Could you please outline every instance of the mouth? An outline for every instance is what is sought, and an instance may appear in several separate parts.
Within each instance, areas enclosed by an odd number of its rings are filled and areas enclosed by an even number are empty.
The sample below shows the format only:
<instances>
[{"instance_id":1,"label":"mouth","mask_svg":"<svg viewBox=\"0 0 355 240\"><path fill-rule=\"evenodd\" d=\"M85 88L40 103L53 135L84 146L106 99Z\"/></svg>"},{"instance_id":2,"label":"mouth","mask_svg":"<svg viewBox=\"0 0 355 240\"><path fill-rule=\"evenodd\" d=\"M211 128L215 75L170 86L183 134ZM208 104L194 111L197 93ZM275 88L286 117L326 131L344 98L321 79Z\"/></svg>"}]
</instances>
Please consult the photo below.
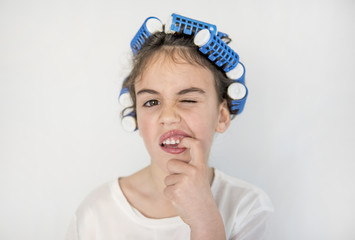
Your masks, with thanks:
<instances>
[{"instance_id":1,"label":"mouth","mask_svg":"<svg viewBox=\"0 0 355 240\"><path fill-rule=\"evenodd\" d=\"M162 149L163 150L168 153L175 154L179 154L185 151L187 149L185 148L178 147L178 146L183 138L186 137L191 137L191 136L184 132L179 130L173 130L163 134L160 138L160 140L159 144Z\"/></svg>"},{"instance_id":2,"label":"mouth","mask_svg":"<svg viewBox=\"0 0 355 240\"><path fill-rule=\"evenodd\" d=\"M181 140L179 139L181 138L178 138L174 136L174 137L169 138L163 141L160 145L161 147L170 148L177 148L177 147Z\"/></svg>"}]
</instances>

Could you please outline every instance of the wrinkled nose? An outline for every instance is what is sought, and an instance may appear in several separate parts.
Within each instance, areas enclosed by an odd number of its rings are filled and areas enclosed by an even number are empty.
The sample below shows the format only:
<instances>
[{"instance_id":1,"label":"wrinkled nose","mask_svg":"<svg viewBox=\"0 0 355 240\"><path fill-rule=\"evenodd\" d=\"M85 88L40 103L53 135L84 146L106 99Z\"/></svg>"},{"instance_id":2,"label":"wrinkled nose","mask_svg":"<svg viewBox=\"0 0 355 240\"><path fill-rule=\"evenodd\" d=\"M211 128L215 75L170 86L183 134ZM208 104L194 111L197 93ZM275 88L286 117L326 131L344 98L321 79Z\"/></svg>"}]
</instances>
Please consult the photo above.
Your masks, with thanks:
<instances>
[{"instance_id":1,"label":"wrinkled nose","mask_svg":"<svg viewBox=\"0 0 355 240\"><path fill-rule=\"evenodd\" d=\"M159 120L161 125L166 126L170 126L180 122L181 119L176 108L176 107L171 104L167 104L163 106L162 106Z\"/></svg>"}]
</instances>

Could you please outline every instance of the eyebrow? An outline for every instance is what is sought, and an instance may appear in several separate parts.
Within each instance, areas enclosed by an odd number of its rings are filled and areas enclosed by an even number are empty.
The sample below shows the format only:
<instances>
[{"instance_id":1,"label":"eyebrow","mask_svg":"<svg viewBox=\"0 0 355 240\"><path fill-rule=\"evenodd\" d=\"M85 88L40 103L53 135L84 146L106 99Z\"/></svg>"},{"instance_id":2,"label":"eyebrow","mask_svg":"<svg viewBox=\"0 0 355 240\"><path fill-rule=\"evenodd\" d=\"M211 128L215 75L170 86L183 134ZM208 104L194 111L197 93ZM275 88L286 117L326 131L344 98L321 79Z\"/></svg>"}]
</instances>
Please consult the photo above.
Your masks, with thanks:
<instances>
[{"instance_id":1,"label":"eyebrow","mask_svg":"<svg viewBox=\"0 0 355 240\"><path fill-rule=\"evenodd\" d=\"M136 95L140 95L145 93L157 95L160 94L156 91L151 89L143 89L139 91L138 91Z\"/></svg>"},{"instance_id":2,"label":"eyebrow","mask_svg":"<svg viewBox=\"0 0 355 240\"><path fill-rule=\"evenodd\" d=\"M185 89L184 89L180 91L179 91L177 95L183 95L188 93L195 92L203 94L205 94L205 91L199 88L193 87Z\"/></svg>"},{"instance_id":3,"label":"eyebrow","mask_svg":"<svg viewBox=\"0 0 355 240\"><path fill-rule=\"evenodd\" d=\"M178 92L177 95L182 95L190 93L195 92L202 94L205 94L205 91L199 88L193 87L185 89L184 89ZM140 95L146 93L155 95L159 95L159 92L156 91L152 89L142 89L137 92L137 95Z\"/></svg>"}]
</instances>

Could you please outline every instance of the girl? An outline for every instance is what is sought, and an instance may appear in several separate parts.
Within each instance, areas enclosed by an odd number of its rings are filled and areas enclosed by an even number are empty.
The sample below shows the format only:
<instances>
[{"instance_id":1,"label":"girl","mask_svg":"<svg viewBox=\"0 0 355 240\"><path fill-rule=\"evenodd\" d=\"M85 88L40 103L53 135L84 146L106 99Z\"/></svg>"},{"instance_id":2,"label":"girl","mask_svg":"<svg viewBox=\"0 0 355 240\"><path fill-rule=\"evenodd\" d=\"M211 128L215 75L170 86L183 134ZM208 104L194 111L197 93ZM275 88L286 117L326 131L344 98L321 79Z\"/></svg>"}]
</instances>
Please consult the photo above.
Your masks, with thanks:
<instances>
[{"instance_id":1,"label":"girl","mask_svg":"<svg viewBox=\"0 0 355 240\"><path fill-rule=\"evenodd\" d=\"M241 112L243 106L236 109L228 91L229 87L234 81L228 78L222 67L218 66L196 47L198 28L186 35L182 30L173 32L167 31L150 31L146 20L142 28L148 29L148 36L144 36L144 44L131 46L135 54L132 71L124 83L124 89L128 89L133 105L129 106L132 112L126 116L128 120L134 118L134 128L138 129L150 156L150 165L130 176L119 178L100 187L91 193L81 204L73 218L67 234L67 239L100 239L104 240L119 239L214 239L261 239L264 235L268 216L272 211L272 206L266 194L255 186L229 176L208 166L209 155L215 132L222 133L227 130L231 120L231 114ZM210 38L214 33L209 28ZM174 19L172 27L177 25ZM172 30L168 24L167 29Z\"/></svg>"}]
</instances>

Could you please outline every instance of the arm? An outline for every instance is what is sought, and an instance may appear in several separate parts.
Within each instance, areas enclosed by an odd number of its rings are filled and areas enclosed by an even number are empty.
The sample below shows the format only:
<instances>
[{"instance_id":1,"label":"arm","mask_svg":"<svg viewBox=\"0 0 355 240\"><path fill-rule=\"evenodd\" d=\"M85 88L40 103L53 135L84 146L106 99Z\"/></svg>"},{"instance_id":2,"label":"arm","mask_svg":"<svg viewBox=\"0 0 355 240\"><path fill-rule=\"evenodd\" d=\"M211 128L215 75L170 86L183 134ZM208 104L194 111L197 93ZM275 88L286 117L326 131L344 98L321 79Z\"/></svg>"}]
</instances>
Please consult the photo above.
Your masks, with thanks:
<instances>
[{"instance_id":1,"label":"arm","mask_svg":"<svg viewBox=\"0 0 355 240\"><path fill-rule=\"evenodd\" d=\"M222 218L218 210L217 208L217 213L213 216L209 222L201 221L201 222L200 226L191 226L191 234L190 236L191 240L198 240L202 239L207 240L225 240L226 238L225 230Z\"/></svg>"},{"instance_id":2,"label":"arm","mask_svg":"<svg viewBox=\"0 0 355 240\"><path fill-rule=\"evenodd\" d=\"M202 239L207 240L224 240L226 239L223 221L213 196L210 186L208 175L207 157L203 153L200 141L190 138L184 138L179 146L184 147L190 151L191 159L189 162L176 159L169 160L168 164L168 168L170 175L166 177L165 182L166 187L164 193L176 208L183 221L190 226L191 232L191 240L198 240Z\"/></svg>"}]
</instances>

